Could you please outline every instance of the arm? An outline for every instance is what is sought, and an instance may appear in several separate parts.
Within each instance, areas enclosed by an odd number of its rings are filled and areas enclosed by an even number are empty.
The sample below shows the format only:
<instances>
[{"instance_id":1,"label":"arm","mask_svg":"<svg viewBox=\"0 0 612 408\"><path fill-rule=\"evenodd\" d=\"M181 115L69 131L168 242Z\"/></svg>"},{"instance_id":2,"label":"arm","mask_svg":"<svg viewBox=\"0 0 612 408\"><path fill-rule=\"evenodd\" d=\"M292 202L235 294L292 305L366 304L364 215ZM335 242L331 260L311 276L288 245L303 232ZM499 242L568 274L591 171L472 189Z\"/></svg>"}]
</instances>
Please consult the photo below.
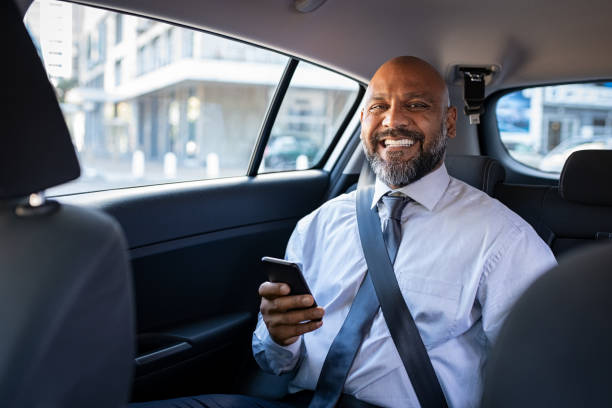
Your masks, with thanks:
<instances>
[{"instance_id":1,"label":"arm","mask_svg":"<svg viewBox=\"0 0 612 408\"><path fill-rule=\"evenodd\" d=\"M478 300L482 308L483 330L489 347L494 342L505 319L516 301L525 290L540 276L555 265L556 261L550 249L540 238L531 227L525 225L518 227L513 227L501 241L499 247L490 257L485 264L478 291Z\"/></svg>"},{"instance_id":2,"label":"arm","mask_svg":"<svg viewBox=\"0 0 612 408\"><path fill-rule=\"evenodd\" d=\"M284 284L265 282L260 287L259 292L262 297L258 324L254 334L252 344L254 356L260 367L264 370L278 375L292 370L296 368L305 351L302 340L301 335L321 327L323 321L309 321L322 318L324 312L322 308L315 308L292 310L293 309L311 306L314 300L310 295L298 296L289 296L289 287Z\"/></svg>"},{"instance_id":3,"label":"arm","mask_svg":"<svg viewBox=\"0 0 612 408\"><path fill-rule=\"evenodd\" d=\"M261 301L257 327L253 335L252 342L253 353L256 360L263 370L278 375L296 369L305 351L301 335L321 327L322 321L314 322L309 320L316 319L321 319L324 313L323 308L302 309L313 305L314 299L310 296L290 296L288 285L268 282L264 282L259 289ZM301 259L302 247L298 224L288 244L286 256L287 259L297 260Z\"/></svg>"}]
</instances>

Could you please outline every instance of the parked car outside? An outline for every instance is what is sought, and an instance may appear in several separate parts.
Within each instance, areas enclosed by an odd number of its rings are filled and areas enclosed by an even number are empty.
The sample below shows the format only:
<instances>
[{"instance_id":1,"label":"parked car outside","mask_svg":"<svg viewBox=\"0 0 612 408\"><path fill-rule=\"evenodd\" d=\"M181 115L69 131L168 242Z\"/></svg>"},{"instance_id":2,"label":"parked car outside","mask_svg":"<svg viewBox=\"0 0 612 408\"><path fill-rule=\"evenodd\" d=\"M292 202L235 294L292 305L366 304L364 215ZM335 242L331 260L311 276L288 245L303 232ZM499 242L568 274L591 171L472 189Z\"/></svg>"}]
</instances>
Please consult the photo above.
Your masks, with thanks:
<instances>
[{"instance_id":1,"label":"parked car outside","mask_svg":"<svg viewBox=\"0 0 612 408\"><path fill-rule=\"evenodd\" d=\"M277 171L299 169L305 169L312 165L315 158L320 148L312 139L307 136L301 135L282 135L280 136L272 136L269 145L264 153L264 165L266 171Z\"/></svg>"}]
</instances>

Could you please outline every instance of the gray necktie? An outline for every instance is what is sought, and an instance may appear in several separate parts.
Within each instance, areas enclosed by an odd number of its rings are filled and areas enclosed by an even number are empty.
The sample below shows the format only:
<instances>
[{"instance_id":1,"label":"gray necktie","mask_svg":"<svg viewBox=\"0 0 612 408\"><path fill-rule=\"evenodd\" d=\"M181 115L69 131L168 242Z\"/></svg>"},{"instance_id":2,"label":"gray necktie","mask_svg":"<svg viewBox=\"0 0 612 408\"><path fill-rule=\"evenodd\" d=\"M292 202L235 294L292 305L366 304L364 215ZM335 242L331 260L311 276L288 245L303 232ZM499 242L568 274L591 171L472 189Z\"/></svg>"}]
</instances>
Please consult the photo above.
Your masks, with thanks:
<instances>
[{"instance_id":1,"label":"gray necktie","mask_svg":"<svg viewBox=\"0 0 612 408\"><path fill-rule=\"evenodd\" d=\"M330 408L335 406L340 397L347 376L362 340L369 331L370 326L380 306L370 277L367 272L364 280L352 304L344 323L332 344L325 359L313 398L310 403L309 408ZM389 217L384 226L383 235L389 256L393 264L401 238L401 214L404 207L410 200L404 196L382 196L383 203L387 208Z\"/></svg>"},{"instance_id":2,"label":"gray necktie","mask_svg":"<svg viewBox=\"0 0 612 408\"><path fill-rule=\"evenodd\" d=\"M401 216L403 209L410 199L402 195L386 195L382 197L383 203L387 209L388 213L388 217L383 231L383 235L391 263L394 263L401 238Z\"/></svg>"}]
</instances>

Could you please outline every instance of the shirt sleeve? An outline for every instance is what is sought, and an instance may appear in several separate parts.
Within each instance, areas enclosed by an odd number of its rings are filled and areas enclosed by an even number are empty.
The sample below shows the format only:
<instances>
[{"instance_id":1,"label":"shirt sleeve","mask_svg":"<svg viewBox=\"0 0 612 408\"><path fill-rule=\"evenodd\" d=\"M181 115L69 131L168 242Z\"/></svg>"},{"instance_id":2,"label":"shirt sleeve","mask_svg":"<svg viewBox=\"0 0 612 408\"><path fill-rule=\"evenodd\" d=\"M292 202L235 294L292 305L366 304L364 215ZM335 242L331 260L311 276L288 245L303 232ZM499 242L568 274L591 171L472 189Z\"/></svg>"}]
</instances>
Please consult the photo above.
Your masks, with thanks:
<instances>
[{"instance_id":1,"label":"shirt sleeve","mask_svg":"<svg viewBox=\"0 0 612 408\"><path fill-rule=\"evenodd\" d=\"M494 343L506 317L514 304L520 296L537 278L556 265L556 260L551 250L529 225L520 225L511 227L509 232L505 235L497 249L485 263L484 270L478 292L478 300L482 308L482 314L483 330L489 347Z\"/></svg>"},{"instance_id":2,"label":"shirt sleeve","mask_svg":"<svg viewBox=\"0 0 612 408\"><path fill-rule=\"evenodd\" d=\"M261 369L267 372L279 375L296 370L305 352L302 336L294 343L288 346L282 346L277 344L270 336L260 314L257 326L252 338L252 348L254 357Z\"/></svg>"},{"instance_id":3,"label":"shirt sleeve","mask_svg":"<svg viewBox=\"0 0 612 408\"><path fill-rule=\"evenodd\" d=\"M294 343L288 346L282 346L276 343L270 336L261 314L259 312L257 326L253 334L252 341L252 349L255 360L264 371L278 375L297 370L305 354L305 348L301 337ZM301 266L301 237L298 224L291 237L287 246L285 258L297 263Z\"/></svg>"}]
</instances>

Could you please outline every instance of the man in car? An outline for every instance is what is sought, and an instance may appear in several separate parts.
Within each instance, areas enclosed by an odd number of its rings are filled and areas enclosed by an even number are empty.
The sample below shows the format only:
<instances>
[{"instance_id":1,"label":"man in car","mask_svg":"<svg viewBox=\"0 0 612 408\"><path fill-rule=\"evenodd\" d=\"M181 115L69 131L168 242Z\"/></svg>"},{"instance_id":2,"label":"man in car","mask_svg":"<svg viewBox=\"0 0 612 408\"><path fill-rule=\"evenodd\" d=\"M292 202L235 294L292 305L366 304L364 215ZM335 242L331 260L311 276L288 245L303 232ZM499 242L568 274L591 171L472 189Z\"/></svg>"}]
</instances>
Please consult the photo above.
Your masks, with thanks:
<instances>
[{"instance_id":1,"label":"man in car","mask_svg":"<svg viewBox=\"0 0 612 408\"><path fill-rule=\"evenodd\" d=\"M383 226L390 221L384 197L391 193L406 196L400 217L401 235L393 268L403 297L414 319L448 404L454 407L473 407L479 404L482 385L482 372L490 348L507 313L518 296L541 274L556 263L551 251L526 222L487 194L449 176L443 163L447 140L455 137L456 108L450 106L447 87L436 70L424 61L413 57L398 57L387 62L378 69L370 82L361 114L361 138L367 158L377 178L371 208L377 207ZM281 403L240 396L201 396L190 400L202 406L267 406L306 405L317 392L317 384L330 347L343 325L368 269L361 246L356 217L356 196L354 192L333 199L299 221L287 245L286 258L300 266L319 307L313 307L313 296L292 296L287 284L266 282L259 287L261 301L259 322L253 336L253 353L262 369L276 374L291 373L290 395ZM343 384L340 406L416 407L420 405L380 309L378 309L359 347ZM182 406L190 406L185 398Z\"/></svg>"},{"instance_id":2,"label":"man in car","mask_svg":"<svg viewBox=\"0 0 612 408\"><path fill-rule=\"evenodd\" d=\"M401 214L402 234L394 268L402 294L415 321L449 405L458 407L477 406L481 395L482 371L488 352L507 313L518 296L542 273L556 263L552 252L527 223L496 200L468 185L449 176L443 161L448 138L455 138L456 109L450 106L447 88L441 76L428 63L413 57L398 57L387 62L379 68L370 82L361 114L361 137L365 153L377 178L372 206L377 206L383 223L387 212L380 200L387 192L401 192L410 199ZM309 296L290 296L288 285L266 282L260 286L261 314L253 339L254 356L262 368L278 374L292 371L296 373L290 385L291 391L314 390L330 346L341 327L367 270L359 239L355 207L356 195L351 193L329 201L299 222L288 244L285 258L300 265L319 307L306 309L314 300ZM363 341L346 378L343 392L370 404L393 407L415 407L419 404L380 309Z\"/></svg>"}]
</instances>

